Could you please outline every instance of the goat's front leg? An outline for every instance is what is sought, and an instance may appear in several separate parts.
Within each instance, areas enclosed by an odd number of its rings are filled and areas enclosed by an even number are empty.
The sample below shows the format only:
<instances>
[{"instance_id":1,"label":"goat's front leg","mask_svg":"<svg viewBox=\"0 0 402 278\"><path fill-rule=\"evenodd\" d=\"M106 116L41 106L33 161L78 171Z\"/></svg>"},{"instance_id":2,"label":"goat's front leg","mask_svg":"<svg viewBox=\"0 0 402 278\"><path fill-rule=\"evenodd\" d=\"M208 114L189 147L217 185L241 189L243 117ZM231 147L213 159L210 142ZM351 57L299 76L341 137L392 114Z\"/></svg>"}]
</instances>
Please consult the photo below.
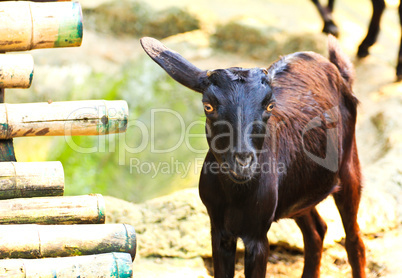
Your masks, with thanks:
<instances>
[{"instance_id":1,"label":"goat's front leg","mask_svg":"<svg viewBox=\"0 0 402 278\"><path fill-rule=\"evenodd\" d=\"M267 264L269 253L269 244L266 235L265 235L258 239L243 239L245 247L245 270L244 270L246 278L262 278L266 277L266 272Z\"/></svg>"},{"instance_id":2,"label":"goat's front leg","mask_svg":"<svg viewBox=\"0 0 402 278\"><path fill-rule=\"evenodd\" d=\"M225 233L217 229L212 226L211 234L212 236L212 251L214 267L214 278L231 278L234 276L235 266L235 258L237 239L236 237L225 235Z\"/></svg>"}]
</instances>

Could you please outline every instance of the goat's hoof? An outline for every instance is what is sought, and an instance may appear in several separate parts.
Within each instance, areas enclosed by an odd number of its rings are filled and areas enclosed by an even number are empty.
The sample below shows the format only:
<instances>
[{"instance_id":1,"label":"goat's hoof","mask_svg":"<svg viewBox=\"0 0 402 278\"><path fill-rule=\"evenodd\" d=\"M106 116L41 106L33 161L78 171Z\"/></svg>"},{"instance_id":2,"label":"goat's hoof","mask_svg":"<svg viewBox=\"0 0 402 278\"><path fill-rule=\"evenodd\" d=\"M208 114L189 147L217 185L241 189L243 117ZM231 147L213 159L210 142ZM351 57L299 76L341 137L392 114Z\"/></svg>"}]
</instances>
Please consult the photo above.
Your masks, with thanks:
<instances>
[{"instance_id":1,"label":"goat's hoof","mask_svg":"<svg viewBox=\"0 0 402 278\"><path fill-rule=\"evenodd\" d=\"M366 47L362 45L360 45L358 50L357 51L357 57L362 58L366 57L370 54L368 50L368 47Z\"/></svg>"},{"instance_id":2,"label":"goat's hoof","mask_svg":"<svg viewBox=\"0 0 402 278\"><path fill-rule=\"evenodd\" d=\"M331 34L335 36L336 37L340 36L339 35L339 30L337 26L332 22L326 22L324 25L323 31L322 32L327 34Z\"/></svg>"},{"instance_id":3,"label":"goat's hoof","mask_svg":"<svg viewBox=\"0 0 402 278\"><path fill-rule=\"evenodd\" d=\"M400 62L397 64L396 73L396 77L397 75L396 82L398 82L402 81L402 62Z\"/></svg>"},{"instance_id":4,"label":"goat's hoof","mask_svg":"<svg viewBox=\"0 0 402 278\"><path fill-rule=\"evenodd\" d=\"M357 54L358 59L359 58L363 58L368 56L369 54L368 48L360 46L359 46Z\"/></svg>"},{"instance_id":5,"label":"goat's hoof","mask_svg":"<svg viewBox=\"0 0 402 278\"><path fill-rule=\"evenodd\" d=\"M396 78L396 82L401 82L402 80L402 70L400 71L397 70Z\"/></svg>"}]
</instances>

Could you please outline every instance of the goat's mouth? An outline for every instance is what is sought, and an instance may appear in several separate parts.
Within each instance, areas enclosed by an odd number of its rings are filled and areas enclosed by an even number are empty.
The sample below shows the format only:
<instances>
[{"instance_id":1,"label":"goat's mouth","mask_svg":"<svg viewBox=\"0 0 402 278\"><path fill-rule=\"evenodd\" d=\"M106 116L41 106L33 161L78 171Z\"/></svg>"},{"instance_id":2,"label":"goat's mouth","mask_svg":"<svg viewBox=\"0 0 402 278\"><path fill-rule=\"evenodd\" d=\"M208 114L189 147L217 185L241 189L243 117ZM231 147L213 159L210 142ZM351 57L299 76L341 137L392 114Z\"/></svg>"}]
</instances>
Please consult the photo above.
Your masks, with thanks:
<instances>
[{"instance_id":1,"label":"goat's mouth","mask_svg":"<svg viewBox=\"0 0 402 278\"><path fill-rule=\"evenodd\" d=\"M228 173L229 178L234 182L238 184L241 184L249 182L252 178L252 176L250 175L240 175L238 174L234 171L230 169Z\"/></svg>"},{"instance_id":2,"label":"goat's mouth","mask_svg":"<svg viewBox=\"0 0 402 278\"><path fill-rule=\"evenodd\" d=\"M223 164L222 167L222 173L229 177L229 179L235 183L239 184L243 184L248 182L253 178L254 174L254 172L251 168L245 171L246 170L240 171L238 172L232 169L229 165L225 164Z\"/></svg>"}]
</instances>

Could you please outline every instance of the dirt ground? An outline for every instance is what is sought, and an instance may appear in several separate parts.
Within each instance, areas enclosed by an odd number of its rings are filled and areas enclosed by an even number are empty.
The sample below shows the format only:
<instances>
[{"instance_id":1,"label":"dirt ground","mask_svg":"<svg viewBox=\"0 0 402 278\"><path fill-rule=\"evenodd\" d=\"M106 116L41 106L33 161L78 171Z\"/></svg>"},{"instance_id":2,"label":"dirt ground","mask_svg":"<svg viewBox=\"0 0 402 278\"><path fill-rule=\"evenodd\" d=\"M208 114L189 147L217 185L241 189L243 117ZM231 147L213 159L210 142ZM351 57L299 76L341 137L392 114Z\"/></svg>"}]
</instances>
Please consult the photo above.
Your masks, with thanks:
<instances>
[{"instance_id":1,"label":"dirt ground","mask_svg":"<svg viewBox=\"0 0 402 278\"><path fill-rule=\"evenodd\" d=\"M364 240L366 247L366 253L367 263L366 272L368 278L382 277L389 278L398 278L402 277L402 231L398 229L375 235L364 236ZM207 278L212 277L212 258L186 260L166 258L137 258L134 263L134 272L136 277L158 278L161 277L184 277ZM271 252L267 268L267 277L282 278L297 277L301 277L304 261L302 252L298 250L291 250L276 246L271 246ZM332 278L337 278L352 277L351 271L343 244L340 242L335 246L331 247L324 250L321 262L321 277ZM235 278L244 278L244 263L243 265L244 254L240 253L237 257Z\"/></svg>"},{"instance_id":2,"label":"dirt ground","mask_svg":"<svg viewBox=\"0 0 402 278\"><path fill-rule=\"evenodd\" d=\"M368 278L380 277L395 278L402 276L402 265L401 261L402 255L402 236L400 232L396 230L373 236L365 236L364 241L366 245L367 261L366 273ZM302 252L289 250L282 247L278 247L272 246L267 271L267 277L283 278L292 277L301 277L304 261ZM343 243L339 242L336 246L329 248L324 251L321 263L321 277L351 277L351 269L349 265ZM235 277L238 278L244 277L243 255L240 253L236 266L236 272ZM210 259L205 262L209 271L211 264Z\"/></svg>"}]
</instances>

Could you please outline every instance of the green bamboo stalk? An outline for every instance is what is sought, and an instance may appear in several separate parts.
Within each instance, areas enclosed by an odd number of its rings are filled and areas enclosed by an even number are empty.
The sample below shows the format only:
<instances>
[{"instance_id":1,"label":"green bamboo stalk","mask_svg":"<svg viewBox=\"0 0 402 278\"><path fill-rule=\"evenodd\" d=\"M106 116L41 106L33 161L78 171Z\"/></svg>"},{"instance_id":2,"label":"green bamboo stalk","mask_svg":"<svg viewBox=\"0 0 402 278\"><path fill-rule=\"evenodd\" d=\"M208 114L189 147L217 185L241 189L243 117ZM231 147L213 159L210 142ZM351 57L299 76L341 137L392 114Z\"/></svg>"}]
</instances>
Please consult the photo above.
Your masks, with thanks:
<instances>
[{"instance_id":1,"label":"green bamboo stalk","mask_svg":"<svg viewBox=\"0 0 402 278\"><path fill-rule=\"evenodd\" d=\"M7 278L32 278L36 277L47 278L60 278L83 277L105 277L128 278L133 276L132 269L132 264L130 255L125 253L109 253L106 254L61 258L31 259L18 259L0 260L0 277Z\"/></svg>"},{"instance_id":2,"label":"green bamboo stalk","mask_svg":"<svg viewBox=\"0 0 402 278\"><path fill-rule=\"evenodd\" d=\"M23 198L4 200L0 200L0 224L101 224L105 222L105 207L102 195L96 194L92 195L57 197Z\"/></svg>"},{"instance_id":3,"label":"green bamboo stalk","mask_svg":"<svg viewBox=\"0 0 402 278\"><path fill-rule=\"evenodd\" d=\"M31 197L58 196L63 195L64 189L64 176L63 167L60 162L0 162L0 199L22 198Z\"/></svg>"},{"instance_id":4,"label":"green bamboo stalk","mask_svg":"<svg viewBox=\"0 0 402 278\"><path fill-rule=\"evenodd\" d=\"M1 10L0 25L0 52L18 51L22 51L41 48L72 47L80 46L82 41L83 31L81 5L77 2L34 3L23 1L18 2L11 1L7 2L0 2L0 12Z\"/></svg>"},{"instance_id":5,"label":"green bamboo stalk","mask_svg":"<svg viewBox=\"0 0 402 278\"><path fill-rule=\"evenodd\" d=\"M0 259L11 258L31 258L60 257L98 254L102 253L119 252L129 253L134 261L136 250L136 235L133 227L125 224L106 224L102 225L4 225L0 226Z\"/></svg>"}]
</instances>

